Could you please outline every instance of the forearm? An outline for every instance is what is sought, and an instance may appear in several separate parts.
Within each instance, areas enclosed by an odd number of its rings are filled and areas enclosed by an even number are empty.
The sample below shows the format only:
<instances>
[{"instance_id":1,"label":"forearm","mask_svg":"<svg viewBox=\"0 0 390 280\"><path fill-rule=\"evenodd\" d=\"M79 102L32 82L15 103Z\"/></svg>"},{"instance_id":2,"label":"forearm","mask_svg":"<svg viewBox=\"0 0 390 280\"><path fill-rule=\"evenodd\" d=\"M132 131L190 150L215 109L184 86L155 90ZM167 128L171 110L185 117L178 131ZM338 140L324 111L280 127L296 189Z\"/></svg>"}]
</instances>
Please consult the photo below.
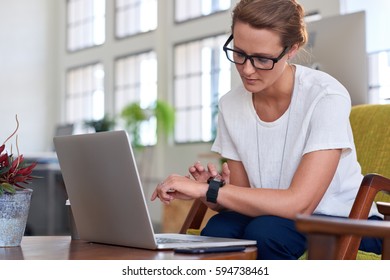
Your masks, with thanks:
<instances>
[{"instance_id":1,"label":"forearm","mask_svg":"<svg viewBox=\"0 0 390 280\"><path fill-rule=\"evenodd\" d=\"M305 212L306 206L303 201L298 199L298 195L289 189L285 190L246 188L239 187L232 185L227 185L222 188L219 191L217 202L220 206L242 214L250 216L273 215L282 217L292 219L299 213Z\"/></svg>"},{"instance_id":2,"label":"forearm","mask_svg":"<svg viewBox=\"0 0 390 280\"><path fill-rule=\"evenodd\" d=\"M221 212L222 211L227 209L221 205L217 203L213 203L207 202L206 198L201 198L201 200L206 206L212 210L217 212Z\"/></svg>"}]
</instances>

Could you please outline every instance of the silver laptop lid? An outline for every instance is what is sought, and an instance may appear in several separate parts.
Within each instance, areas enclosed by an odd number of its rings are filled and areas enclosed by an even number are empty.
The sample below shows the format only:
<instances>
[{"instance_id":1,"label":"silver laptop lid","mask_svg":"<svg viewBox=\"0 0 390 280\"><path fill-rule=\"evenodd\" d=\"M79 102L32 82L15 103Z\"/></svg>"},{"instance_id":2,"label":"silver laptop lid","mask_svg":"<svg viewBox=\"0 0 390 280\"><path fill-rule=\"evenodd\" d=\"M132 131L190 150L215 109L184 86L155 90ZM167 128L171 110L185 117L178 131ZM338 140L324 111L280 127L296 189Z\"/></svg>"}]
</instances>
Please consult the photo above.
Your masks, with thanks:
<instances>
[{"instance_id":1,"label":"silver laptop lid","mask_svg":"<svg viewBox=\"0 0 390 280\"><path fill-rule=\"evenodd\" d=\"M132 149L125 131L111 131L79 135L55 137L54 142L62 173L77 228L80 238L88 241L149 249L169 249L183 247L218 247L238 245L255 245L257 241L249 240L187 235L183 234L154 234ZM170 239L170 242L157 244L156 238Z\"/></svg>"},{"instance_id":2,"label":"silver laptop lid","mask_svg":"<svg viewBox=\"0 0 390 280\"><path fill-rule=\"evenodd\" d=\"M80 238L88 241L152 249L156 249L156 244L153 230L131 146L126 131L111 131L89 134L54 137L54 143L67 192Z\"/></svg>"}]
</instances>

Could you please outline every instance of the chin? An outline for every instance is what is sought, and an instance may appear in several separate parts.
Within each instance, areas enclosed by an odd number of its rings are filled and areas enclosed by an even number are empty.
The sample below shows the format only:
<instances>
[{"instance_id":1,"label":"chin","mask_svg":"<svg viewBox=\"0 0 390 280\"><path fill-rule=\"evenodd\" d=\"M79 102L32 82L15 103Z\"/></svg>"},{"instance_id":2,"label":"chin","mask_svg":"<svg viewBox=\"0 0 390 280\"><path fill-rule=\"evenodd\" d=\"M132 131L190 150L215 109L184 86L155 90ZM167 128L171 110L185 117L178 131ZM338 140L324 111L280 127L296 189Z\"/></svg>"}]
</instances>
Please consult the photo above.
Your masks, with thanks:
<instances>
[{"instance_id":1,"label":"chin","mask_svg":"<svg viewBox=\"0 0 390 280\"><path fill-rule=\"evenodd\" d=\"M245 79L242 79L243 84L246 90L253 93L256 92L258 92L264 89L264 85L257 80L254 82L249 82Z\"/></svg>"}]
</instances>

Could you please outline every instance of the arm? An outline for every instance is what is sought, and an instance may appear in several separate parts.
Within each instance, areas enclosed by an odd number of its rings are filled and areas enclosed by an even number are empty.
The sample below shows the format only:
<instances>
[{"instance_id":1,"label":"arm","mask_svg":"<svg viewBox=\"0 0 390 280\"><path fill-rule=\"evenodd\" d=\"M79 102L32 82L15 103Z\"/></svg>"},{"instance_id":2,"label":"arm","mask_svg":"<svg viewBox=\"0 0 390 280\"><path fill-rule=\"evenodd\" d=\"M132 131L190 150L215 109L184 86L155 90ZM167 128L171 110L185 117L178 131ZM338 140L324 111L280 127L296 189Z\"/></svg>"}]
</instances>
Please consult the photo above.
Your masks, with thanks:
<instances>
[{"instance_id":1,"label":"arm","mask_svg":"<svg viewBox=\"0 0 390 280\"><path fill-rule=\"evenodd\" d=\"M262 189L250 188L248 180L244 169L241 162L229 161L230 173L231 181L219 190L219 194L217 200L217 204L212 205L208 204L213 209L221 209L226 208L249 216L272 215L293 219L299 214L310 214L314 211L327 189L335 173L340 158L341 152L340 148L333 150L325 150L312 152L303 156L289 188L285 190L273 189ZM156 190L153 195L152 199L158 197L165 203L177 198L182 200L183 197L196 198L205 200L208 187L207 183L189 179L188 177L176 175L170 175ZM175 190L171 193L167 190Z\"/></svg>"},{"instance_id":2,"label":"arm","mask_svg":"<svg viewBox=\"0 0 390 280\"><path fill-rule=\"evenodd\" d=\"M260 189L250 188L242 189L232 184L228 184L220 189L217 201L222 206L249 216L272 215L293 219L298 214L311 214L315 209L322 198L333 178L339 162L341 150L325 150L312 152L304 155L300 163L288 189L284 190L272 189Z\"/></svg>"},{"instance_id":3,"label":"arm","mask_svg":"<svg viewBox=\"0 0 390 280\"><path fill-rule=\"evenodd\" d=\"M216 203L209 203L206 199L206 193L208 189L208 185L207 180L211 177L221 177L228 185L229 183L244 187L250 187L246 172L241 162L229 160L222 165L222 172L219 174L216 166L212 164L208 164L207 169L198 162L189 167L189 171L195 180L191 180L189 176L182 176L174 174L171 175L158 185L152 195L151 199L152 201L158 198L165 204L169 204L174 199L189 199L198 198L211 209L215 211L220 211L226 208Z\"/></svg>"}]
</instances>

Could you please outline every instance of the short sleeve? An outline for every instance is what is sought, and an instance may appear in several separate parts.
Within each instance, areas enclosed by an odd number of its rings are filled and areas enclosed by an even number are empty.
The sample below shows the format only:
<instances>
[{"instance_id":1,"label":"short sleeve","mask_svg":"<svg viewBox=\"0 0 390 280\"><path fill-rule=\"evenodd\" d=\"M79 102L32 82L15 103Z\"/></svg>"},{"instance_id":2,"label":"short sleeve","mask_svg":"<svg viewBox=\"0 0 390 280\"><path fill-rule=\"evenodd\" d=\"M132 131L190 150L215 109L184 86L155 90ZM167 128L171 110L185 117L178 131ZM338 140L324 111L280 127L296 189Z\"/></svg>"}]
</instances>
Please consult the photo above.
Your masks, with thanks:
<instances>
[{"instance_id":1,"label":"short sleeve","mask_svg":"<svg viewBox=\"0 0 390 280\"><path fill-rule=\"evenodd\" d=\"M314 107L310 121L308 133L306 138L306 142L303 154L319 150L332 149L343 149L343 156L353 148L353 139L349 120L349 116L351 107L350 100L344 96L336 94L328 94L320 99Z\"/></svg>"},{"instance_id":2,"label":"short sleeve","mask_svg":"<svg viewBox=\"0 0 390 280\"><path fill-rule=\"evenodd\" d=\"M211 150L218 153L222 156L229 159L236 160L240 160L236 147L235 147L227 128L225 124L225 123L222 111L219 111L218 118L218 128L216 138L211 148Z\"/></svg>"}]
</instances>

